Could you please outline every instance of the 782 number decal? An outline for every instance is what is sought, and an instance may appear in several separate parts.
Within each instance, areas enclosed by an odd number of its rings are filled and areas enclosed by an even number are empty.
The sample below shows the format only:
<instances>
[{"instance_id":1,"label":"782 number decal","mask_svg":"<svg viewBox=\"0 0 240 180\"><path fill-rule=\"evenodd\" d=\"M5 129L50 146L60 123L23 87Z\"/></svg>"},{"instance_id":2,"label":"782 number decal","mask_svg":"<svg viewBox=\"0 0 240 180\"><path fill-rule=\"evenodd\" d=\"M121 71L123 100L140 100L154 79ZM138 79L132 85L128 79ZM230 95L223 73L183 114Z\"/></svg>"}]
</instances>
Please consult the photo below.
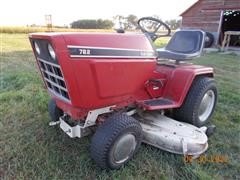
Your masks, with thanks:
<instances>
[{"instance_id":1,"label":"782 number decal","mask_svg":"<svg viewBox=\"0 0 240 180\"><path fill-rule=\"evenodd\" d=\"M90 49L79 49L79 54L82 55L90 55L91 53Z\"/></svg>"}]
</instances>

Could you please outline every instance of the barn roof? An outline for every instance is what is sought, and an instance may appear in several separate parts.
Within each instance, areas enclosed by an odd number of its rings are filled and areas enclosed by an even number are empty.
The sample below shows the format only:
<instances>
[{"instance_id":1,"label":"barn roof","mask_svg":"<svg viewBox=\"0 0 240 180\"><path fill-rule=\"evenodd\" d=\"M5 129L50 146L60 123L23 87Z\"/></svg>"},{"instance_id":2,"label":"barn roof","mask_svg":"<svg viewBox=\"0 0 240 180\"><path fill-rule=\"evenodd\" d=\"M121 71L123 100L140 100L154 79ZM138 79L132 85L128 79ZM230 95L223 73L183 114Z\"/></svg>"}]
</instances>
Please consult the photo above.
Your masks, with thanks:
<instances>
[{"instance_id":1,"label":"barn roof","mask_svg":"<svg viewBox=\"0 0 240 180\"><path fill-rule=\"evenodd\" d=\"M201 0L199 0L197 1L183 12L179 15L182 16L186 13L191 9L199 4Z\"/></svg>"},{"instance_id":2,"label":"barn roof","mask_svg":"<svg viewBox=\"0 0 240 180\"><path fill-rule=\"evenodd\" d=\"M238 0L232 0L225 4L225 3L227 0L218 1L221 3L222 1L222 4L214 5L215 4L213 3L217 1L212 1L209 0L212 4L207 7L206 6L202 7L204 11L205 10L237 10L235 9L240 10L240 1ZM183 12L180 15L180 16L184 16L186 14L193 8L197 6L201 3L202 3L203 0L197 0L197 1ZM204 0L206 1L208 0Z\"/></svg>"}]
</instances>

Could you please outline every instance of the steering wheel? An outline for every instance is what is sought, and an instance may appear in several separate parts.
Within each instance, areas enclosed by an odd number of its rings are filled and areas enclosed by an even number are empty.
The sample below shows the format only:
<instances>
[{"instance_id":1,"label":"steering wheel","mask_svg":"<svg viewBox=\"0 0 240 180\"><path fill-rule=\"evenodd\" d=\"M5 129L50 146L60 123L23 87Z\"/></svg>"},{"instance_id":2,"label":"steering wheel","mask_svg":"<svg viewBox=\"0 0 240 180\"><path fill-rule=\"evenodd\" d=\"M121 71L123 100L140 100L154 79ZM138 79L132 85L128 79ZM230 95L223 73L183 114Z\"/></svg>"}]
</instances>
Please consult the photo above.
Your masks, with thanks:
<instances>
[{"instance_id":1,"label":"steering wheel","mask_svg":"<svg viewBox=\"0 0 240 180\"><path fill-rule=\"evenodd\" d=\"M148 34L152 40L153 41L154 41L159 38L162 37L170 36L171 32L171 30L169 26L167 24L160 20L156 18L150 17L143 17L138 20L138 25L142 32Z\"/></svg>"}]
</instances>

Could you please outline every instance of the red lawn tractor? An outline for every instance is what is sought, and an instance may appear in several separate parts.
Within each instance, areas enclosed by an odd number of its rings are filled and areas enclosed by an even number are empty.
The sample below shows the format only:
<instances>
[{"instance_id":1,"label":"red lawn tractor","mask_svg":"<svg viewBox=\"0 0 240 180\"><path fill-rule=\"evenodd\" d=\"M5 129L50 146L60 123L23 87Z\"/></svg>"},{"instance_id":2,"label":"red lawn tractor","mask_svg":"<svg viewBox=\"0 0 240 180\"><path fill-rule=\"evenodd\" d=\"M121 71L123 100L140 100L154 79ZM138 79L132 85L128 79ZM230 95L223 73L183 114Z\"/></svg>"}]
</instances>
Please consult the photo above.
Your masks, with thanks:
<instances>
[{"instance_id":1,"label":"red lawn tractor","mask_svg":"<svg viewBox=\"0 0 240 180\"><path fill-rule=\"evenodd\" d=\"M101 168L112 169L118 169L129 161L137 151L143 142L173 153L189 155L196 157L205 152L208 147L208 135L213 134L214 126L204 127L214 111L217 99L217 90L212 68L192 64L187 61L200 56L204 47L205 39L205 33L200 30L182 30L175 32L166 47L162 49L156 49L153 44L156 39L165 36L169 36L171 32L169 26L157 19L149 17L139 19L139 26L143 33L38 33L30 34L29 38L43 79L47 89L52 98L49 103L49 111L51 119L50 125L58 125L70 138L83 137L93 133L90 151L92 157Z\"/></svg>"}]
</instances>

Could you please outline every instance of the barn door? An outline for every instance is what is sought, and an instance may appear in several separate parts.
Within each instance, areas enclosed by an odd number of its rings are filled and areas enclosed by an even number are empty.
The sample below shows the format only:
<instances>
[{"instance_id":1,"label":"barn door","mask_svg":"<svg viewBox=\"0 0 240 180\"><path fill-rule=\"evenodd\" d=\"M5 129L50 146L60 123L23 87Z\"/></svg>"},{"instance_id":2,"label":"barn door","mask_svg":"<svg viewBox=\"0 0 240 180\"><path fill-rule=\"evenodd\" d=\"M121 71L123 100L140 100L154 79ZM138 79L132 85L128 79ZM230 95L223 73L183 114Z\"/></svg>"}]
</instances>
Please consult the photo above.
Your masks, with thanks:
<instances>
[{"instance_id":1,"label":"barn door","mask_svg":"<svg viewBox=\"0 0 240 180\"><path fill-rule=\"evenodd\" d=\"M221 16L221 21L222 21L219 26L222 26L220 27L219 28L219 43L221 44L223 40L224 36L224 32L229 31L239 31L240 33L240 10L224 10L226 11L222 11ZM240 47L240 37L237 35L232 35L231 37L230 46L239 47Z\"/></svg>"}]
</instances>

